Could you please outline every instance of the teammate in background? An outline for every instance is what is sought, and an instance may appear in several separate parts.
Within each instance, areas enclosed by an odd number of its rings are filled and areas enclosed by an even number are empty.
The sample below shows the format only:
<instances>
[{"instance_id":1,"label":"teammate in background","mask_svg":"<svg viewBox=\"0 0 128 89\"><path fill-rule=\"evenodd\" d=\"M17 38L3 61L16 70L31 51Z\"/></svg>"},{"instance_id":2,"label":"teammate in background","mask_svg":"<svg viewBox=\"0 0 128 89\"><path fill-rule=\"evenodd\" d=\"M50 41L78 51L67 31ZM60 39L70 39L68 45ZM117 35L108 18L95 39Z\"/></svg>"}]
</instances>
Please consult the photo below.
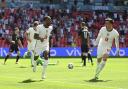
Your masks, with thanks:
<instances>
[{"instance_id":1,"label":"teammate in background","mask_svg":"<svg viewBox=\"0 0 128 89\"><path fill-rule=\"evenodd\" d=\"M90 51L89 52L90 45L90 41L88 28L86 26L85 22L83 22L80 24L81 28L81 29L78 34L81 40L81 55L83 63L83 66L86 66L86 58L87 56L90 61L91 59L91 63L93 66L93 63Z\"/></svg>"},{"instance_id":2,"label":"teammate in background","mask_svg":"<svg viewBox=\"0 0 128 89\"><path fill-rule=\"evenodd\" d=\"M38 21L34 21L33 26L34 27L31 27L27 30L26 35L27 40L28 44L27 46L28 50L29 51L25 52L24 57L30 55L31 53L31 64L33 67L34 63L34 50L36 42L36 39L34 39L34 35L37 31L36 27L40 24L39 23Z\"/></svg>"},{"instance_id":3,"label":"teammate in background","mask_svg":"<svg viewBox=\"0 0 128 89\"><path fill-rule=\"evenodd\" d=\"M19 28L17 26L14 30L14 33L12 35L12 39L10 40L11 46L10 44L9 52L5 58L4 63L5 64L7 60L11 54L11 53L15 51L17 54L16 60L16 64L18 64L18 61L20 57L20 52L18 46L19 44L21 48L22 47L23 48L22 44L19 37Z\"/></svg>"},{"instance_id":4,"label":"teammate in background","mask_svg":"<svg viewBox=\"0 0 128 89\"><path fill-rule=\"evenodd\" d=\"M119 34L113 27L113 20L111 18L107 18L106 20L105 18L105 26L100 29L99 33L94 45L97 46L98 44L97 53L97 66L95 75L94 79L91 80L97 80L99 76L100 73L104 67L106 63L108 56L109 58L109 53L111 50L112 44L114 39L115 41L115 42L117 50L116 51L118 56L119 54Z\"/></svg>"},{"instance_id":5,"label":"teammate in background","mask_svg":"<svg viewBox=\"0 0 128 89\"><path fill-rule=\"evenodd\" d=\"M42 73L42 79L46 78L45 77L46 69L48 64L49 54L49 37L51 32L53 28L51 25L51 17L50 16L46 16L45 18L44 16L44 20L43 24L38 25L37 30L38 30L38 34L35 34L34 36L36 40L37 38L37 42L35 48L35 53L34 62L34 66L33 70L36 71L36 61L41 53L43 52L44 56L44 61Z\"/></svg>"}]
</instances>

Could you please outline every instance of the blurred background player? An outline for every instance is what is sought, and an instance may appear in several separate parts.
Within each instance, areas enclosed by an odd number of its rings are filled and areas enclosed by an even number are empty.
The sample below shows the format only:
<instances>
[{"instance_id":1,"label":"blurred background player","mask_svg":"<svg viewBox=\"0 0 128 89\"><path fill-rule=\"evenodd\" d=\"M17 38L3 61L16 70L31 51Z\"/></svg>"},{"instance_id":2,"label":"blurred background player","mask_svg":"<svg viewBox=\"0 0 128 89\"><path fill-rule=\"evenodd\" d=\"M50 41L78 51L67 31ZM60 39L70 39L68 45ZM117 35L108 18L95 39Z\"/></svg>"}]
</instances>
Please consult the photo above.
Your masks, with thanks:
<instances>
[{"instance_id":1,"label":"blurred background player","mask_svg":"<svg viewBox=\"0 0 128 89\"><path fill-rule=\"evenodd\" d=\"M78 34L81 40L81 55L83 63L83 66L86 66L86 58L87 56L90 61L91 59L91 63L93 66L93 63L91 55L89 50L90 46L90 42L89 33L88 29L85 23L86 22L83 22L80 24L81 28L81 29Z\"/></svg>"},{"instance_id":2,"label":"blurred background player","mask_svg":"<svg viewBox=\"0 0 128 89\"><path fill-rule=\"evenodd\" d=\"M36 42L36 39L34 39L34 35L37 31L36 27L40 24L39 23L38 21L34 21L33 26L34 27L31 27L27 30L26 35L27 40L28 44L27 46L28 50L29 51L25 52L24 57L25 57L31 54L31 65L33 66L34 65L33 61L34 63L34 50Z\"/></svg>"},{"instance_id":3,"label":"blurred background player","mask_svg":"<svg viewBox=\"0 0 128 89\"><path fill-rule=\"evenodd\" d=\"M113 27L113 20L111 18L107 18L106 20L105 18L105 26L101 28L97 38L95 42L95 46L99 45L98 46L97 51L97 66L95 76L93 80L97 80L99 76L100 73L104 67L106 63L108 56L109 58L109 53L111 50L112 45L113 41L114 40L115 40L115 44L117 49L116 51L119 56L119 34Z\"/></svg>"},{"instance_id":4,"label":"blurred background player","mask_svg":"<svg viewBox=\"0 0 128 89\"><path fill-rule=\"evenodd\" d=\"M49 53L49 37L51 32L53 28L51 25L51 21L52 23L51 18L50 16L46 16L45 18L44 16L44 20L43 24L38 25L37 30L38 30L38 34L35 34L34 38L35 37L36 40L37 38L37 42L35 48L35 53L34 62L34 66L33 70L36 71L36 61L41 53L43 52L44 56L44 61L42 73L42 79L46 78L45 77L45 74L48 63Z\"/></svg>"},{"instance_id":5,"label":"blurred background player","mask_svg":"<svg viewBox=\"0 0 128 89\"><path fill-rule=\"evenodd\" d=\"M9 52L5 58L4 63L5 64L7 60L11 54L11 53L15 51L17 53L16 60L16 64L18 64L18 61L20 57L20 52L18 46L19 44L21 48L22 47L23 48L22 44L19 37L19 28L17 26L14 30L14 34L13 32L10 42L11 46L10 44Z\"/></svg>"}]
</instances>

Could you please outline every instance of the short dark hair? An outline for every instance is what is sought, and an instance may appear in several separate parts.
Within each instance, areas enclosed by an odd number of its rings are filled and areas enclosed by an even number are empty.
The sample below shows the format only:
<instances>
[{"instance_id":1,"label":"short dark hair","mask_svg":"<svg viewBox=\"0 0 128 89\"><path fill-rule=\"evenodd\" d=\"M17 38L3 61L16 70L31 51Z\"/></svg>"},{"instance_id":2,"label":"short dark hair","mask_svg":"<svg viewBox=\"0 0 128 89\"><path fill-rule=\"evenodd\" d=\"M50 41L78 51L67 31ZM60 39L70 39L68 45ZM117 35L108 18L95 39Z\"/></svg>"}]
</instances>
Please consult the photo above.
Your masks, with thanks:
<instances>
[{"instance_id":1,"label":"short dark hair","mask_svg":"<svg viewBox=\"0 0 128 89\"><path fill-rule=\"evenodd\" d=\"M105 21L109 21L112 25L113 23L114 22L112 18L106 18Z\"/></svg>"},{"instance_id":2,"label":"short dark hair","mask_svg":"<svg viewBox=\"0 0 128 89\"><path fill-rule=\"evenodd\" d=\"M50 19L52 18L49 16L45 16L44 19L44 21L49 18Z\"/></svg>"}]
</instances>

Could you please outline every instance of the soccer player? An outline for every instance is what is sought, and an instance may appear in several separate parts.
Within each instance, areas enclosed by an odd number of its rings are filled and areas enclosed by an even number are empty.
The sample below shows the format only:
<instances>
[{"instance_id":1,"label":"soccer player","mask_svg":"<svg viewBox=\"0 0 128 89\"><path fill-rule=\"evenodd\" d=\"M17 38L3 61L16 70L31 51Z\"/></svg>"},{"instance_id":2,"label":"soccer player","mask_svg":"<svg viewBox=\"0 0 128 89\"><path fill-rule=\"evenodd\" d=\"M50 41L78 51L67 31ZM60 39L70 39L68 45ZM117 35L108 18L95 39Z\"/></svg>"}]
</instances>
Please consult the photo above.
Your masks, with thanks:
<instances>
[{"instance_id":1,"label":"soccer player","mask_svg":"<svg viewBox=\"0 0 128 89\"><path fill-rule=\"evenodd\" d=\"M10 44L9 52L5 58L4 63L5 64L7 60L11 54L11 53L15 51L17 54L16 60L16 64L18 64L18 61L20 57L20 52L18 46L19 45L23 48L22 44L19 37L19 28L17 26L14 30L14 33L12 35L12 39L10 40L11 46Z\"/></svg>"},{"instance_id":2,"label":"soccer player","mask_svg":"<svg viewBox=\"0 0 128 89\"><path fill-rule=\"evenodd\" d=\"M112 44L114 39L115 40L115 44L117 49L116 51L118 56L119 54L119 34L113 27L113 20L111 18L107 18L106 20L105 18L105 26L101 28L99 32L98 37L97 37L94 45L97 46L98 44L97 53L97 66L95 76L93 80L97 80L99 77L100 72L101 72L105 65L108 57L109 57L109 53L111 50Z\"/></svg>"},{"instance_id":3,"label":"soccer player","mask_svg":"<svg viewBox=\"0 0 128 89\"><path fill-rule=\"evenodd\" d=\"M36 27L40 24L39 23L38 21L34 21L33 26L34 27L30 27L26 32L26 37L28 42L27 49L28 47L28 51L26 53L25 51L24 57L29 54L31 53L31 64L33 68L34 62L34 50L36 42L36 39L34 39L34 35L37 31Z\"/></svg>"},{"instance_id":4,"label":"soccer player","mask_svg":"<svg viewBox=\"0 0 128 89\"><path fill-rule=\"evenodd\" d=\"M35 34L34 36L36 40L37 38L37 42L35 48L34 64L34 69L36 72L36 61L41 53L43 52L44 54L44 61L42 73L42 79L46 78L45 77L46 69L48 64L49 54L49 37L51 32L53 28L51 24L51 17L50 16L46 16L45 18L44 16L44 20L43 24L38 25L37 30L38 30L38 34Z\"/></svg>"},{"instance_id":5,"label":"soccer player","mask_svg":"<svg viewBox=\"0 0 128 89\"><path fill-rule=\"evenodd\" d=\"M86 58L87 56L89 60L90 58L92 66L93 64L93 63L91 55L89 51L90 43L89 32L87 27L85 23L86 22L82 22L80 25L81 29L78 34L81 40L81 55L83 63L83 66L86 66Z\"/></svg>"}]
</instances>

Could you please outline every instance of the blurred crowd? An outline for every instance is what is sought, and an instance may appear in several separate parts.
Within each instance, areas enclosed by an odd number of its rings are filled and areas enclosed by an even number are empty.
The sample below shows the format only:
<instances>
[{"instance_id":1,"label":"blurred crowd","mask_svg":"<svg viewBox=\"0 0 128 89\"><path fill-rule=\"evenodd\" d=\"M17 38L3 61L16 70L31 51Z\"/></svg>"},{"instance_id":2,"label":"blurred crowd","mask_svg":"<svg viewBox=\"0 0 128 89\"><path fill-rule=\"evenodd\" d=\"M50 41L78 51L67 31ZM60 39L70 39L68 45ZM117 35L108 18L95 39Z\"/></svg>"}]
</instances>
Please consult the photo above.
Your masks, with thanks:
<instances>
[{"instance_id":1,"label":"blurred crowd","mask_svg":"<svg viewBox=\"0 0 128 89\"><path fill-rule=\"evenodd\" d=\"M114 26L120 34L120 47L128 47L128 16L127 12L111 12L93 11L86 11L82 12L75 10L77 9L72 8L72 10L66 9L55 9L48 7L42 7L37 9L31 8L27 9L19 8L4 8L6 9L0 8L0 43L1 41L0 47L8 47L9 45L8 39L9 39L11 34L12 34L14 27L19 27L20 31L20 38L25 48L27 46L27 42L25 37L24 34L27 29L31 26L32 26L33 21L37 20L41 23L43 22L43 18L48 15L52 17L53 27L54 27L51 38L51 47L76 47L80 46L80 40L77 35L79 30L80 30L79 26L80 22L84 21L86 22L90 33L91 45L93 45L94 40L95 40L100 29L104 24L104 20L106 17L110 17L114 19Z\"/></svg>"}]
</instances>

